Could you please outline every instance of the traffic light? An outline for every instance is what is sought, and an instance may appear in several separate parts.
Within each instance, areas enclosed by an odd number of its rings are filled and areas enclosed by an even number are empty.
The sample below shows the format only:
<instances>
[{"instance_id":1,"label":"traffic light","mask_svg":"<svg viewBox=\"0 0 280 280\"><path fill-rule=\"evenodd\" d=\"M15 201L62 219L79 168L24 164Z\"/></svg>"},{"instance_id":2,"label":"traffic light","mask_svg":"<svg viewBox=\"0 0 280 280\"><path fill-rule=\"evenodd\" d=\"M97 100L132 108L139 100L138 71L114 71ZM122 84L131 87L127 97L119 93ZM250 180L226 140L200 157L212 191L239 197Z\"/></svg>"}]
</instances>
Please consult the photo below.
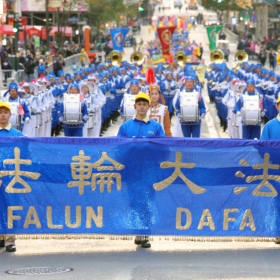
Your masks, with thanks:
<instances>
[{"instance_id":1,"label":"traffic light","mask_svg":"<svg viewBox=\"0 0 280 280\"><path fill-rule=\"evenodd\" d=\"M23 31L23 28L22 19L18 19L18 32Z\"/></svg>"},{"instance_id":2,"label":"traffic light","mask_svg":"<svg viewBox=\"0 0 280 280\"><path fill-rule=\"evenodd\" d=\"M18 20L16 19L14 19L13 24L13 31L14 33L18 33Z\"/></svg>"},{"instance_id":3,"label":"traffic light","mask_svg":"<svg viewBox=\"0 0 280 280\"><path fill-rule=\"evenodd\" d=\"M135 10L138 10L138 6L139 5L135 4Z\"/></svg>"},{"instance_id":4,"label":"traffic light","mask_svg":"<svg viewBox=\"0 0 280 280\"><path fill-rule=\"evenodd\" d=\"M142 5L141 1L139 4L138 2L138 10L140 11L144 11L144 8L140 5Z\"/></svg>"},{"instance_id":5,"label":"traffic light","mask_svg":"<svg viewBox=\"0 0 280 280\"><path fill-rule=\"evenodd\" d=\"M243 22L243 17L242 16L239 18L241 22L242 20Z\"/></svg>"}]
</instances>

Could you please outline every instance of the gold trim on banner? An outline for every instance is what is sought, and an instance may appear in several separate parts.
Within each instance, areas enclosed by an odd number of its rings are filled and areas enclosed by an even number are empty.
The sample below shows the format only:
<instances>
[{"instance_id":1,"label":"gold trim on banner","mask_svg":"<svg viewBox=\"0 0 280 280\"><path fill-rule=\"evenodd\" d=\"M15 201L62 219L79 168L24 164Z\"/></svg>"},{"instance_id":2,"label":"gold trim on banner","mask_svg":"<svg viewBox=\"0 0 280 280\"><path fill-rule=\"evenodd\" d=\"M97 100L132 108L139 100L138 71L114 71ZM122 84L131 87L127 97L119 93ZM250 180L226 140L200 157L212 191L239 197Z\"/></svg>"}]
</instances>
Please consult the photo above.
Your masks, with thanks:
<instances>
[{"instance_id":1,"label":"gold trim on banner","mask_svg":"<svg viewBox=\"0 0 280 280\"><path fill-rule=\"evenodd\" d=\"M235 237L227 236L223 237L213 236L208 236L204 237L200 236L171 236L158 235L154 236L144 236L151 241L157 238L159 241L163 240L170 241L168 240L175 241L181 241L204 242L234 242L232 241L239 242L273 242L280 243L280 237ZM37 235L33 234L28 235L0 235L0 240L6 240L12 238L19 240L36 239L93 239L102 240L106 239L115 240L133 240L137 235L107 235L85 234L71 234L67 235L63 234L59 235L45 234L39 234Z\"/></svg>"}]
</instances>

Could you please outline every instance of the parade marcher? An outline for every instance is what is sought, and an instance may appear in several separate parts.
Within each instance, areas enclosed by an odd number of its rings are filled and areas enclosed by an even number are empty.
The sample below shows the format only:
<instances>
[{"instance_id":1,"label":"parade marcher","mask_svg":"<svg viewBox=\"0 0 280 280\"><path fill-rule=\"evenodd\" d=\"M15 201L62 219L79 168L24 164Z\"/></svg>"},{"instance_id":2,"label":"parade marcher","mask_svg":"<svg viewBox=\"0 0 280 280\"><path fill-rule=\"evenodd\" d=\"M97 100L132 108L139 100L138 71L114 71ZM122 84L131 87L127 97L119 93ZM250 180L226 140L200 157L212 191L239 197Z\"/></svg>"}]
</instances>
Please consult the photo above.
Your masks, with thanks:
<instances>
[{"instance_id":1,"label":"parade marcher","mask_svg":"<svg viewBox=\"0 0 280 280\"><path fill-rule=\"evenodd\" d=\"M247 82L246 90L235 105L235 111L237 116L241 116L243 110L246 114L247 109L261 110L261 116L264 116L265 113L263 112L262 103L262 97L259 92L255 89L255 82L253 79L249 79ZM242 123L243 121L242 130L242 138L245 139L256 139L254 138L260 139L261 130L261 126L258 119L254 120L255 124L251 125L247 124L247 121L244 116L245 114L243 114ZM257 108L248 108L244 106L245 103L251 105L249 104L254 102L252 102L248 101L251 100L253 96L255 97L258 103L258 104Z\"/></svg>"},{"instance_id":2,"label":"parade marcher","mask_svg":"<svg viewBox=\"0 0 280 280\"><path fill-rule=\"evenodd\" d=\"M165 100L165 104L168 108L170 119L170 121L174 113L173 103L172 102L175 95L176 86L176 82L173 78L173 76L171 72L167 72L166 75L166 79L162 84L162 94Z\"/></svg>"},{"instance_id":3,"label":"parade marcher","mask_svg":"<svg viewBox=\"0 0 280 280\"><path fill-rule=\"evenodd\" d=\"M164 132L160 124L149 118L147 114L150 104L149 106L150 99L148 95L144 93L139 93L135 98L135 103L134 108L135 106L136 113L133 118L123 123L119 129L118 136L135 137L148 137L165 136Z\"/></svg>"},{"instance_id":4,"label":"parade marcher","mask_svg":"<svg viewBox=\"0 0 280 280\"><path fill-rule=\"evenodd\" d=\"M187 121L189 120L182 121L181 119L181 125L184 137L200 137L201 129L201 119L205 118L205 112L206 114L205 105L203 99L199 93L197 94L198 98L197 103L198 103L198 107L197 118L200 118L196 121ZM186 91L186 93L197 92L194 88L194 84L195 78L192 76L186 76L185 79L185 91L181 91L178 96L175 107L176 107L177 117L183 117L183 112L181 112L181 103L182 102L181 97ZM189 105L187 104L182 104L183 105ZM195 104L190 104L192 106Z\"/></svg>"},{"instance_id":5,"label":"parade marcher","mask_svg":"<svg viewBox=\"0 0 280 280\"><path fill-rule=\"evenodd\" d=\"M279 140L280 138L280 95L277 100L277 102L276 107L279 113L278 113L277 117L272 120L271 120L264 126L261 137L261 140Z\"/></svg>"},{"instance_id":6,"label":"parade marcher","mask_svg":"<svg viewBox=\"0 0 280 280\"><path fill-rule=\"evenodd\" d=\"M170 128L170 119L167 106L160 104L159 99L160 101L160 88L158 85L154 84L150 86L149 93L151 102L151 106L147 114L149 118L154 120L160 124L161 124L166 136L172 136Z\"/></svg>"},{"instance_id":7,"label":"parade marcher","mask_svg":"<svg viewBox=\"0 0 280 280\"><path fill-rule=\"evenodd\" d=\"M60 111L59 115L59 121L63 123L62 124L64 131L65 136L76 137L82 137L83 135L83 128L84 124L88 119L88 113L86 104L81 99L80 90L78 85L76 84L71 84L69 87L69 94L72 95L78 95L81 104L77 104L77 106L81 106L82 116L82 120L75 120L78 122L73 123L73 124L66 119L64 122L64 106L68 106L62 102Z\"/></svg>"},{"instance_id":8,"label":"parade marcher","mask_svg":"<svg viewBox=\"0 0 280 280\"><path fill-rule=\"evenodd\" d=\"M9 120L11 116L11 109L8 103L2 102L0 102L0 137L7 137L20 136L24 136L21 132L12 127L12 126L9 122ZM4 241L5 240L0 240L0 247L6 247L6 251L9 252L16 252L15 239L14 237L9 237L9 238Z\"/></svg>"},{"instance_id":9,"label":"parade marcher","mask_svg":"<svg viewBox=\"0 0 280 280\"><path fill-rule=\"evenodd\" d=\"M21 99L22 97L21 93L19 92L18 91L18 85L15 83L10 83L8 91L4 93L4 98L2 101L9 103L11 107L11 105L15 105L10 103L16 103L17 109L17 115L22 115L21 122L21 130L23 129L25 122L26 124L30 122L30 114L29 109L25 102ZM8 93L10 97L6 98L6 97ZM14 126L17 124L13 123L11 124Z\"/></svg>"},{"instance_id":10,"label":"parade marcher","mask_svg":"<svg viewBox=\"0 0 280 280\"><path fill-rule=\"evenodd\" d=\"M126 112L126 119L131 119L135 113L135 111L133 108L132 112L128 112L127 107L128 109L128 105L131 109L131 105L135 103L134 101L136 96L139 92L140 89L139 82L137 79L132 79L131 78L129 91L125 94L124 93L124 98L122 99L121 106L121 115L124 115L124 112ZM129 99L126 98L129 97ZM126 108L123 107L127 106L126 107Z\"/></svg>"},{"instance_id":11,"label":"parade marcher","mask_svg":"<svg viewBox=\"0 0 280 280\"><path fill-rule=\"evenodd\" d=\"M39 135L35 135L36 119L36 114L40 114L42 112L41 111L38 105L38 98L33 95L29 94L31 93L30 90L31 84L25 82L21 84L21 85L24 90L24 92L21 92L23 99L25 102L28 108L31 115L30 122L25 124L22 131L24 135L26 135L30 137L34 137Z\"/></svg>"}]
</instances>

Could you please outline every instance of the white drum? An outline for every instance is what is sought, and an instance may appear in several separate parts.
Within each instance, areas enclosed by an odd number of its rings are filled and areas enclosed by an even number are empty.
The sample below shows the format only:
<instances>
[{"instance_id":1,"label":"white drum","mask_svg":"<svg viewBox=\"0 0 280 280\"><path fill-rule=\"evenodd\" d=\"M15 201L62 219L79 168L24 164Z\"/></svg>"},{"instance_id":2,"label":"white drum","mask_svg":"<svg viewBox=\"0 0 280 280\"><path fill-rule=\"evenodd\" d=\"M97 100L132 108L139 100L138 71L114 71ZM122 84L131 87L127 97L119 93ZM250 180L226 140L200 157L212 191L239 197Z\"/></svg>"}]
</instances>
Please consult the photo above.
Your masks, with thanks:
<instances>
[{"instance_id":1,"label":"white drum","mask_svg":"<svg viewBox=\"0 0 280 280\"><path fill-rule=\"evenodd\" d=\"M64 122L71 123L77 123L82 122L81 104L80 99L80 95L78 94L65 94L64 97Z\"/></svg>"},{"instance_id":2,"label":"white drum","mask_svg":"<svg viewBox=\"0 0 280 280\"><path fill-rule=\"evenodd\" d=\"M181 122L199 122L199 108L198 103L199 93L196 91L190 92L182 91L184 92L180 92L180 111L181 109L180 118Z\"/></svg>"},{"instance_id":3,"label":"white drum","mask_svg":"<svg viewBox=\"0 0 280 280\"><path fill-rule=\"evenodd\" d=\"M11 123L12 127L20 131L21 129L21 116L18 114L19 104L18 102L7 102L10 106L11 112L11 116L9 120L9 123Z\"/></svg>"},{"instance_id":4,"label":"white drum","mask_svg":"<svg viewBox=\"0 0 280 280\"><path fill-rule=\"evenodd\" d=\"M246 93L243 96L243 102L242 121L243 125L260 125L261 121L261 112L259 104L259 95L255 95L251 96Z\"/></svg>"},{"instance_id":5,"label":"white drum","mask_svg":"<svg viewBox=\"0 0 280 280\"><path fill-rule=\"evenodd\" d=\"M134 107L136 95L128 94L124 94L124 98L123 105L124 106L123 113L124 121L126 121L133 118L133 117L136 113L135 107Z\"/></svg>"}]
</instances>

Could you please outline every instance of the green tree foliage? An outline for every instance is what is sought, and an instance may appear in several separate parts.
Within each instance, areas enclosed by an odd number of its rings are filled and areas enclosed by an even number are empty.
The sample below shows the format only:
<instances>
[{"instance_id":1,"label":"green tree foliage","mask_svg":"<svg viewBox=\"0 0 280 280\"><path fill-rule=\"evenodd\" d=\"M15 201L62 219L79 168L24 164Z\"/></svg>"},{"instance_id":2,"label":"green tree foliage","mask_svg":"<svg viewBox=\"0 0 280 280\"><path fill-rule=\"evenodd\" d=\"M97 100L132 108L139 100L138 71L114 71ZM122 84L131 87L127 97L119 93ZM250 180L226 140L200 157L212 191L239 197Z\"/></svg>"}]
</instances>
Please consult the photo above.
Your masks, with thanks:
<instances>
[{"instance_id":1,"label":"green tree foliage","mask_svg":"<svg viewBox=\"0 0 280 280\"><path fill-rule=\"evenodd\" d=\"M231 10L240 11L242 8L239 6L237 4L235 0L202 0L201 3L204 8L208 10L212 10L216 12L221 11L226 11Z\"/></svg>"}]
</instances>

